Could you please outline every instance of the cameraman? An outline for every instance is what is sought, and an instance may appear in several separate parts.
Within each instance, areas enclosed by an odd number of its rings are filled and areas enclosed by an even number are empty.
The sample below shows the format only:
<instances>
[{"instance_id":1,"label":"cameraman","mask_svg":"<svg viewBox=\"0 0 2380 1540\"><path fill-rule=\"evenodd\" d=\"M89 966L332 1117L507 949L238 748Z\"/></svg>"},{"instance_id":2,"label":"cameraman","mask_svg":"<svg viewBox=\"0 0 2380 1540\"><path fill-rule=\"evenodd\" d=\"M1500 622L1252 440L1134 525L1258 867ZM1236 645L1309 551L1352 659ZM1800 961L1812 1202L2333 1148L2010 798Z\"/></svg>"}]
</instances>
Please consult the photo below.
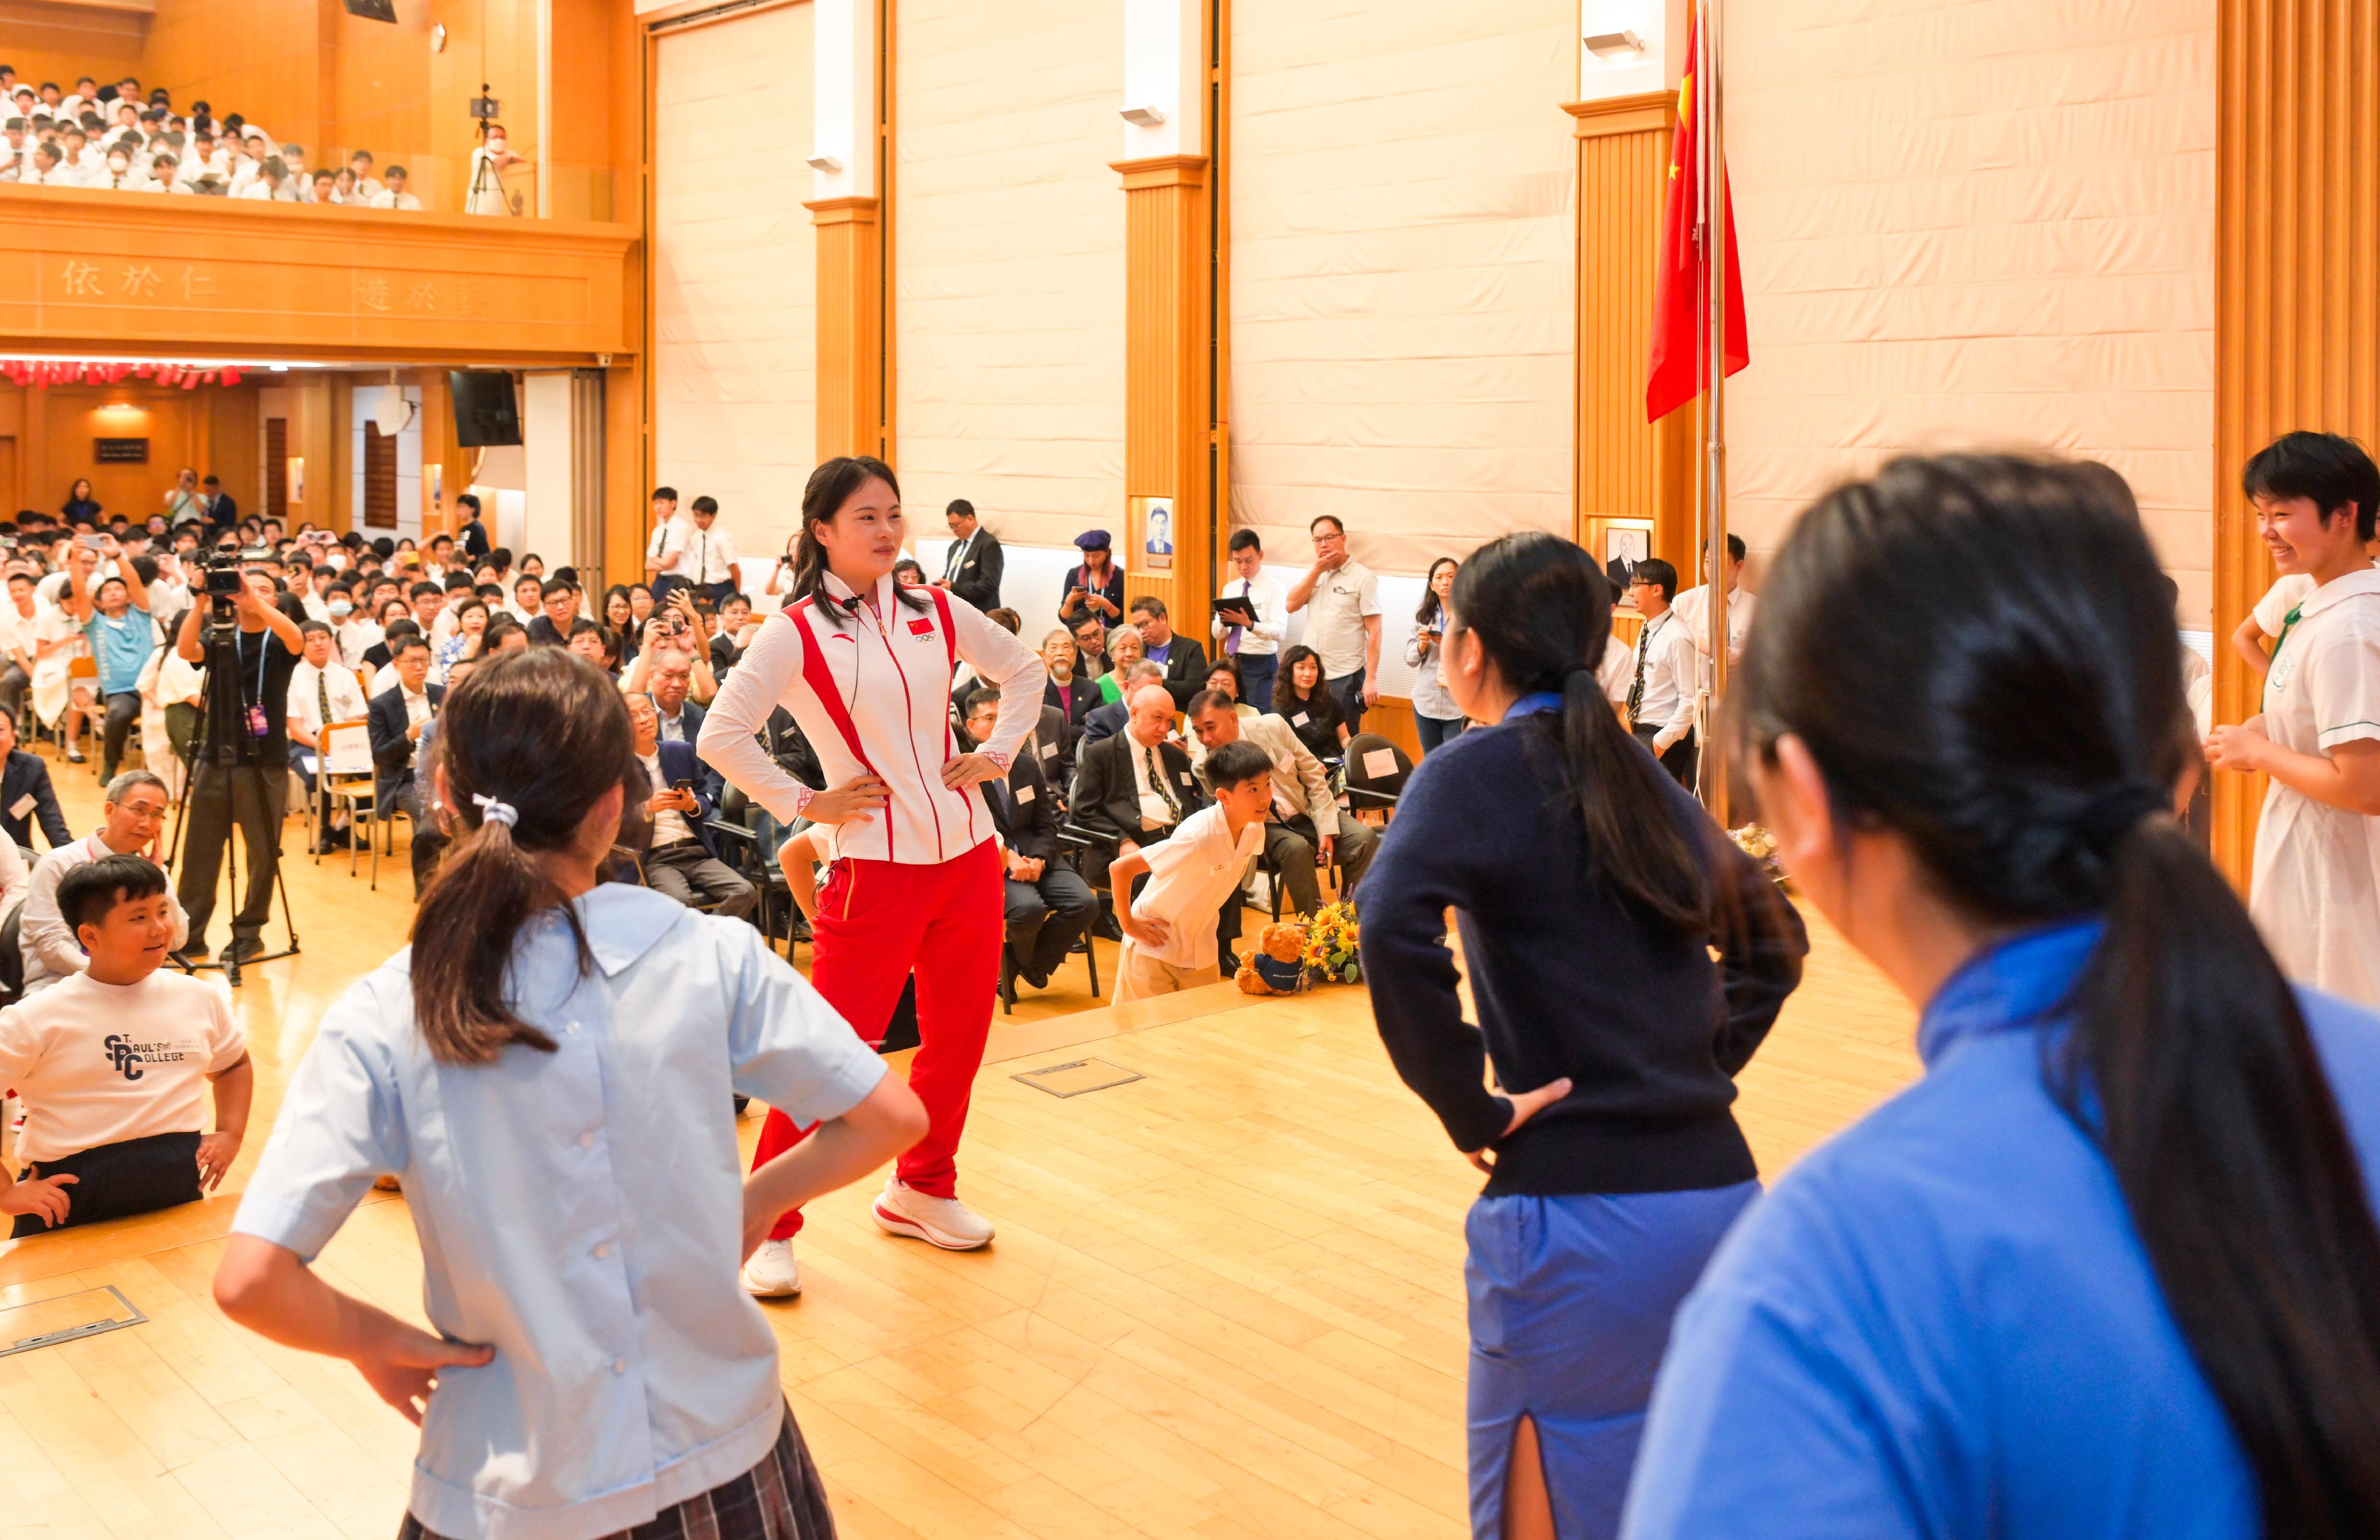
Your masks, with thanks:
<instances>
[{"instance_id":1,"label":"cameraman","mask_svg":"<svg viewBox=\"0 0 2380 1540\"><path fill-rule=\"evenodd\" d=\"M299 625L278 606L272 578L258 561L235 568L218 563L207 572L205 603L193 603L180 628L176 649L184 660L203 664L207 660L207 628L220 624L232 678L208 680L204 733L188 795L185 842L177 888L190 924L186 953L194 959L207 956L206 934L225 852L235 822L240 830L249 868L245 896L232 922L227 956L244 963L266 951L261 938L277 869L279 832L285 810L288 774L287 696L290 678L303 652Z\"/></svg>"}]
</instances>

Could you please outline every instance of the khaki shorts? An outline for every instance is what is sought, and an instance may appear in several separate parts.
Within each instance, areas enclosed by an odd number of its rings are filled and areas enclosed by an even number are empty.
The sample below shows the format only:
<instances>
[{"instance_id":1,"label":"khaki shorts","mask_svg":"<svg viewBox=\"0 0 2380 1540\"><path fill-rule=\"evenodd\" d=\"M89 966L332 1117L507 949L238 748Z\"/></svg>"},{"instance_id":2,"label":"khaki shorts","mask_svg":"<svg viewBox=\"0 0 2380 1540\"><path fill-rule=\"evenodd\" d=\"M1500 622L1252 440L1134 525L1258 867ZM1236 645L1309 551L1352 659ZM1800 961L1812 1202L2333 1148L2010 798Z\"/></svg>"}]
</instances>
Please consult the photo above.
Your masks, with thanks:
<instances>
[{"instance_id":1,"label":"khaki shorts","mask_svg":"<svg viewBox=\"0 0 2380 1540\"><path fill-rule=\"evenodd\" d=\"M1112 1001L1119 1004L1137 999L1172 993L1220 982L1220 975L1218 964L1194 969L1142 955L1135 942L1127 939L1121 946Z\"/></svg>"}]
</instances>

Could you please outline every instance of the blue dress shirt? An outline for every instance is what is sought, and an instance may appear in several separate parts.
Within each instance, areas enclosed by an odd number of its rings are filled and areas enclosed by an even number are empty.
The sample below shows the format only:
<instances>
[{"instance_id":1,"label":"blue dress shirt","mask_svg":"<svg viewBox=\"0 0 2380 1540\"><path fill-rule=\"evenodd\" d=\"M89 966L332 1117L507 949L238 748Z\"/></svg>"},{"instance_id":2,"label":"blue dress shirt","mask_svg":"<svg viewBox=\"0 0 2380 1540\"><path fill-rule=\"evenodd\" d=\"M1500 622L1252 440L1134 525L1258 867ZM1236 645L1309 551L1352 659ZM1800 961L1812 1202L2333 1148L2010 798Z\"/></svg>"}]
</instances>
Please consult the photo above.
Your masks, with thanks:
<instances>
[{"instance_id":1,"label":"blue dress shirt","mask_svg":"<svg viewBox=\"0 0 2380 1540\"><path fill-rule=\"evenodd\" d=\"M2043 1037L2099 933L2095 922L2028 932L1973 959L1937 993L1919 1026L1924 1079L1802 1161L1737 1225L1680 1313L1653 1401L1622 1531L1626 1539L1917 1536L2252 1540L2261 1531L2252 1473L2218 1402L2171 1317L2108 1162L2054 1100L2041 1076ZM2341 1000L2301 991L2302 1006L2374 1197L2380 1199L2380 1018Z\"/></svg>"},{"instance_id":2,"label":"blue dress shirt","mask_svg":"<svg viewBox=\"0 0 2380 1540\"><path fill-rule=\"evenodd\" d=\"M701 916L654 891L607 883L576 902L595 966L581 977L569 928L550 909L523 928L507 991L518 1013L559 1043L554 1054L515 1046L487 1067L434 1061L412 1023L408 949L350 988L321 1021L239 1210L234 1228L314 1258L380 1174L400 1174L422 1249L428 1318L446 1337L496 1347L490 1365L443 1371L422 1429L409 1509L427 1528L463 1540L580 1540L626 1530L747 1470L766 1454L781 1428L783 1400L771 1327L739 1284L742 1176L731 1098L737 1092L766 1100L804 1124L841 1115L865 1097L886 1072L844 1020L747 925Z\"/></svg>"}]
</instances>

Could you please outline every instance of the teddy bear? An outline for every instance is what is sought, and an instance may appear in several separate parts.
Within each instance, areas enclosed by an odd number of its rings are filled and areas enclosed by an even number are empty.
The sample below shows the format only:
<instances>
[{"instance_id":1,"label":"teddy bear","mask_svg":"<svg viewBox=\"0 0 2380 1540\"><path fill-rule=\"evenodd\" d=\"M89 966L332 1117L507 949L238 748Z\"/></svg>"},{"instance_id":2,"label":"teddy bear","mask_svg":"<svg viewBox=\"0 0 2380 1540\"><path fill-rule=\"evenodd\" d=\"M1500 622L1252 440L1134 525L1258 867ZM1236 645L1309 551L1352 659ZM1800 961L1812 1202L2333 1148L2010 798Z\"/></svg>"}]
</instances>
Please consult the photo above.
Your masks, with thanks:
<instances>
[{"instance_id":1,"label":"teddy bear","mask_svg":"<svg viewBox=\"0 0 2380 1540\"><path fill-rule=\"evenodd\" d=\"M1306 986L1303 959L1305 944L1305 931L1303 926L1272 922L1264 928L1256 945L1243 955L1235 981L1240 991L1257 996L1293 993Z\"/></svg>"}]
</instances>

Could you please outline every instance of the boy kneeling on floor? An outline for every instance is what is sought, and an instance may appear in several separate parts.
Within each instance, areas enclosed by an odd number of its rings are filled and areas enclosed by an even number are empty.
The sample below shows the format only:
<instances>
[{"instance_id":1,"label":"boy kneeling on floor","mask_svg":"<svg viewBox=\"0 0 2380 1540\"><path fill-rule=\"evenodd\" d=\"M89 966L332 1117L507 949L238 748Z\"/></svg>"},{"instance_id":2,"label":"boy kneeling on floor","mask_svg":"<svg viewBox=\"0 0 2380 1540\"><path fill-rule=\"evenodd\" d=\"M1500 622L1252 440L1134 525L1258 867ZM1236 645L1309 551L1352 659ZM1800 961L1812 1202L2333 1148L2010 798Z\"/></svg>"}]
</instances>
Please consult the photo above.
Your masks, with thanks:
<instances>
[{"instance_id":1,"label":"boy kneeling on floor","mask_svg":"<svg viewBox=\"0 0 2380 1540\"><path fill-rule=\"evenodd\" d=\"M15 1216L14 1238L196 1201L219 1183L240 1148L253 1090L253 1070L225 986L161 967L172 939L174 905L161 868L137 855L110 854L69 870L57 886L58 909L89 954L88 966L0 1013L0 1085L14 1087L28 1108L16 1155L29 1166L17 1181L0 1168L0 1212ZM216 1132L203 1135L205 1082L212 1082Z\"/></svg>"},{"instance_id":2,"label":"boy kneeling on floor","mask_svg":"<svg viewBox=\"0 0 2380 1540\"><path fill-rule=\"evenodd\" d=\"M1265 819L1272 799L1272 762L1254 742L1241 740L1223 744L1208 755L1201 770L1215 802L1181 820L1169 838L1120 856L1110 867L1109 879L1116 894L1131 893L1131 883L1145 871L1150 878L1128 904L1118 904L1118 922L1126 938L1120 953L1114 1002L1186 989L1220 981L1218 924L1219 908L1238 890L1249 864L1263 848Z\"/></svg>"}]
</instances>

